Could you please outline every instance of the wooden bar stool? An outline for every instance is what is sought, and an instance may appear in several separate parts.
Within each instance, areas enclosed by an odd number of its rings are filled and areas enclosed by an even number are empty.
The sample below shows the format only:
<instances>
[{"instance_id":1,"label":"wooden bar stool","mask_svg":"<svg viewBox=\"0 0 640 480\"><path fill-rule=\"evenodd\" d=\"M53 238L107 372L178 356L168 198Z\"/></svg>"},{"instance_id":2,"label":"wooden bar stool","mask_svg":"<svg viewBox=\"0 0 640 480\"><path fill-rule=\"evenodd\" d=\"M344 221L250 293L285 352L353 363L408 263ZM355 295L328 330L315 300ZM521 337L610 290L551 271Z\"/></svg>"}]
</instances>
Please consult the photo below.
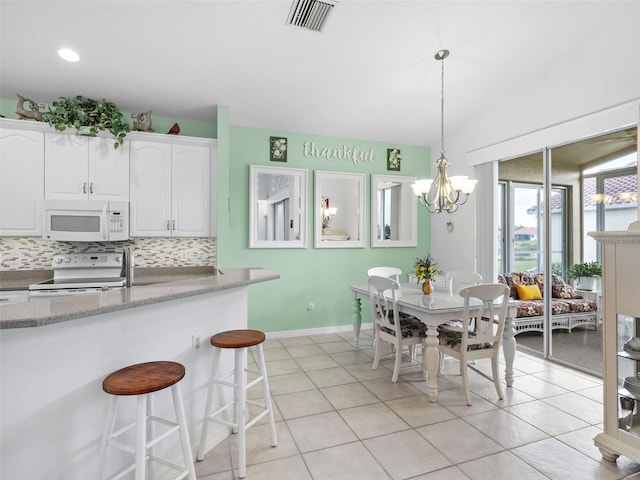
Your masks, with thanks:
<instances>
[{"instance_id":1,"label":"wooden bar stool","mask_svg":"<svg viewBox=\"0 0 640 480\"><path fill-rule=\"evenodd\" d=\"M197 461L203 460L206 452L208 427L209 422L215 422L232 428L233 433L238 433L239 450L238 467L239 478L246 478L246 431L267 414L272 446L277 446L277 439L271 399L268 382L262 344L265 340L265 333L255 330L232 330L219 333L211 337L210 343L214 348L211 379L208 390L201 438L197 455ZM216 385L232 388L234 392L234 400L212 411L214 391ZM235 349L234 369L220 376L218 374L219 362L222 349ZM246 391L258 382L262 383L264 403L248 400ZM258 356L258 371L246 369L247 349L255 346ZM247 422L249 404L264 410ZM224 413L233 406L233 416L231 422L219 416ZM247 373L256 377L247 383ZM224 381L233 375L233 382Z\"/></svg>"},{"instance_id":2,"label":"wooden bar stool","mask_svg":"<svg viewBox=\"0 0 640 480\"><path fill-rule=\"evenodd\" d=\"M103 380L103 390L110 395L109 417L105 429L99 460L99 478L103 478L108 447L113 447L135 455L135 463L109 478L113 480L120 479L135 469L135 480L146 480L147 459L157 462L179 472L176 480L186 478L196 480L195 472L183 403L178 383L185 375L185 368L181 363L166 361L156 361L128 366L110 374ZM151 450L154 445L176 431L179 432L184 463L184 467L155 456ZM176 422L153 415L152 409L152 394L170 387L175 411ZM118 402L122 396L137 396L137 410L136 421L115 431L115 427ZM135 446L119 441L117 437L132 429L135 426ZM156 422L170 428L155 436L153 427Z\"/></svg>"}]
</instances>

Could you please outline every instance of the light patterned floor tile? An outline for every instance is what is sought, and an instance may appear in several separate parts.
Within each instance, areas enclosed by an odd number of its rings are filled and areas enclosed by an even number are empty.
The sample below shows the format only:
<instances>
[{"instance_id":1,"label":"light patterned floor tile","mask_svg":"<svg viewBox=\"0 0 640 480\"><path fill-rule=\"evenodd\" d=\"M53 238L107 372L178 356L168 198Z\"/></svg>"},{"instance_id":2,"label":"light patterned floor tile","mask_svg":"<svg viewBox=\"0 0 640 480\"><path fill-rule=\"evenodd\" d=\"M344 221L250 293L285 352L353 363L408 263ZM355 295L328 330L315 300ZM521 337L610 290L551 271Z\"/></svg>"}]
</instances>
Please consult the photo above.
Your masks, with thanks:
<instances>
[{"instance_id":1,"label":"light patterned floor tile","mask_svg":"<svg viewBox=\"0 0 640 480\"><path fill-rule=\"evenodd\" d=\"M553 436L558 435L589 426L589 424L572 415L570 415L542 401L537 400L535 401L508 407L505 409L509 412L548 434Z\"/></svg>"},{"instance_id":2,"label":"light patterned floor tile","mask_svg":"<svg viewBox=\"0 0 640 480\"><path fill-rule=\"evenodd\" d=\"M325 369L308 371L307 374L318 388L321 388L349 383L357 382L357 379L351 375L348 371L341 367L336 367L334 368L327 368Z\"/></svg>"},{"instance_id":3,"label":"light patterned floor tile","mask_svg":"<svg viewBox=\"0 0 640 480\"><path fill-rule=\"evenodd\" d=\"M412 429L365 440L362 442L394 480L406 479L451 465L451 462L422 437Z\"/></svg>"},{"instance_id":4,"label":"light patterned floor tile","mask_svg":"<svg viewBox=\"0 0 640 480\"><path fill-rule=\"evenodd\" d=\"M359 441L347 444L303 454L304 459L314 480L353 480L357 479L378 480L390 480L389 476L365 447Z\"/></svg>"},{"instance_id":5,"label":"light patterned floor tile","mask_svg":"<svg viewBox=\"0 0 640 480\"><path fill-rule=\"evenodd\" d=\"M461 419L455 419L435 424L417 428L417 432L433 445L449 459L456 464L489 455L504 450L501 446L465 422Z\"/></svg>"},{"instance_id":6,"label":"light patterned floor tile","mask_svg":"<svg viewBox=\"0 0 640 480\"><path fill-rule=\"evenodd\" d=\"M408 424L402 420L399 416L383 403L372 404L338 411L345 421L361 440L400 431L410 428Z\"/></svg>"},{"instance_id":7,"label":"light patterned floor tile","mask_svg":"<svg viewBox=\"0 0 640 480\"><path fill-rule=\"evenodd\" d=\"M309 391L272 396L277 405L284 419L290 419L299 417L332 411L333 407L321 393L319 390L313 390Z\"/></svg>"},{"instance_id":8,"label":"light patterned floor tile","mask_svg":"<svg viewBox=\"0 0 640 480\"><path fill-rule=\"evenodd\" d=\"M546 476L539 472L516 456L509 452L501 452L496 454L481 458L458 465L461 470L466 473L471 480L512 480L516 478L519 480L547 480Z\"/></svg>"},{"instance_id":9,"label":"light patterned floor tile","mask_svg":"<svg viewBox=\"0 0 640 480\"><path fill-rule=\"evenodd\" d=\"M357 441L357 437L336 411L289 420L288 419L287 424L298 447L303 453L352 442Z\"/></svg>"},{"instance_id":10,"label":"light patterned floor tile","mask_svg":"<svg viewBox=\"0 0 640 480\"><path fill-rule=\"evenodd\" d=\"M378 398L360 383L350 383L336 386L322 388L321 391L333 406L337 410L380 402Z\"/></svg>"},{"instance_id":11,"label":"light patterned floor tile","mask_svg":"<svg viewBox=\"0 0 640 480\"><path fill-rule=\"evenodd\" d=\"M547 434L528 423L502 409L477 414L464 417L465 421L494 440L505 448L509 449L546 438L549 438Z\"/></svg>"},{"instance_id":12,"label":"light patterned floor tile","mask_svg":"<svg viewBox=\"0 0 640 480\"><path fill-rule=\"evenodd\" d=\"M617 480L621 478L620 473L612 471L611 466L604 465L609 462L598 462L554 438L551 438L517 448L511 452L552 480L567 480L568 478L586 480Z\"/></svg>"}]
</instances>

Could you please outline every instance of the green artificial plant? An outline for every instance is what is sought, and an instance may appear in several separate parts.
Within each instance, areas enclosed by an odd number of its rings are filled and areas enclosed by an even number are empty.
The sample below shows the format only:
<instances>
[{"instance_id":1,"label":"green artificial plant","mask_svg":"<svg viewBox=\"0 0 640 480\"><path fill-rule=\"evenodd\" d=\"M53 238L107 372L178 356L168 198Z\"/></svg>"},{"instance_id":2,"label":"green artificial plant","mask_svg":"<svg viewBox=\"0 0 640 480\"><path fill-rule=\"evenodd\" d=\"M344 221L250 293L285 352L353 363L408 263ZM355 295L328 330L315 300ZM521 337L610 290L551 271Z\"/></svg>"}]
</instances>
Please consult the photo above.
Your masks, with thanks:
<instances>
[{"instance_id":1,"label":"green artificial plant","mask_svg":"<svg viewBox=\"0 0 640 480\"><path fill-rule=\"evenodd\" d=\"M602 270L601 265L597 262L586 262L584 263L578 263L569 268L568 271L569 278L574 279L593 277L602 277Z\"/></svg>"},{"instance_id":2,"label":"green artificial plant","mask_svg":"<svg viewBox=\"0 0 640 480\"><path fill-rule=\"evenodd\" d=\"M109 131L115 138L114 148L118 148L123 142L126 135L130 130L130 126L122 120L123 114L115 104L104 99L98 101L80 96L74 97L61 97L56 101L52 102L47 111L42 114L43 120L60 132L72 127L79 131L86 128L91 136L99 131Z\"/></svg>"}]
</instances>

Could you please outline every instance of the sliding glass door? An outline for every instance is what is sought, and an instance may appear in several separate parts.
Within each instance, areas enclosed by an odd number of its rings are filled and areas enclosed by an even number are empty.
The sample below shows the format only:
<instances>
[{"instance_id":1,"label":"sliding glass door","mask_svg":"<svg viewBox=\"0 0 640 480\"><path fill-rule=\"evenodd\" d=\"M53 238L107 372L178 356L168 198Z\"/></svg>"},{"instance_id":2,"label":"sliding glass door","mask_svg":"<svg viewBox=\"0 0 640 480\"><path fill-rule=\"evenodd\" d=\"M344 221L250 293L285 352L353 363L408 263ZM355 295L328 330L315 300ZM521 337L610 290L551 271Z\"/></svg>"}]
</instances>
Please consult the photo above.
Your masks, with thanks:
<instances>
[{"instance_id":1,"label":"sliding glass door","mask_svg":"<svg viewBox=\"0 0 640 480\"><path fill-rule=\"evenodd\" d=\"M580 291L568 274L570 267L577 263L601 261L597 243L586 233L596 230L622 230L638 218L637 201L638 193L637 148L634 137L628 130L548 149L542 152L499 163L501 212L498 229L504 241L499 243L498 269L500 273L520 272L532 275L545 272L545 281L542 289L545 318L542 327L519 331L516 337L517 344L522 348L579 369L599 375L602 371L602 348L601 313L590 309L602 308L599 282L592 291ZM557 290L547 285L564 285L568 289L573 286L574 290ZM618 138L631 145L619 145Z\"/></svg>"}]
</instances>

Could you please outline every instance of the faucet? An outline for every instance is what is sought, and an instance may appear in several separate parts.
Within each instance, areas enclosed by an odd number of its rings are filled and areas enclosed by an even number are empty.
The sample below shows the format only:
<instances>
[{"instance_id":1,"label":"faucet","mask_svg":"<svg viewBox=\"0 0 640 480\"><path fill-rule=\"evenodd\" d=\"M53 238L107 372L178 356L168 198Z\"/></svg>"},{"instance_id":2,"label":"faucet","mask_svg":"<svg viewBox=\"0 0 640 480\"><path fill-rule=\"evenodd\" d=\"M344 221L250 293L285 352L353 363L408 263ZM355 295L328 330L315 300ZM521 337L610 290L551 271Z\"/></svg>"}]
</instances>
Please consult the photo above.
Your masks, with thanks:
<instances>
[{"instance_id":1,"label":"faucet","mask_svg":"<svg viewBox=\"0 0 640 480\"><path fill-rule=\"evenodd\" d=\"M125 281L125 286L130 287L133 285L134 277L134 255L130 246L128 246L123 248L123 265Z\"/></svg>"}]
</instances>

